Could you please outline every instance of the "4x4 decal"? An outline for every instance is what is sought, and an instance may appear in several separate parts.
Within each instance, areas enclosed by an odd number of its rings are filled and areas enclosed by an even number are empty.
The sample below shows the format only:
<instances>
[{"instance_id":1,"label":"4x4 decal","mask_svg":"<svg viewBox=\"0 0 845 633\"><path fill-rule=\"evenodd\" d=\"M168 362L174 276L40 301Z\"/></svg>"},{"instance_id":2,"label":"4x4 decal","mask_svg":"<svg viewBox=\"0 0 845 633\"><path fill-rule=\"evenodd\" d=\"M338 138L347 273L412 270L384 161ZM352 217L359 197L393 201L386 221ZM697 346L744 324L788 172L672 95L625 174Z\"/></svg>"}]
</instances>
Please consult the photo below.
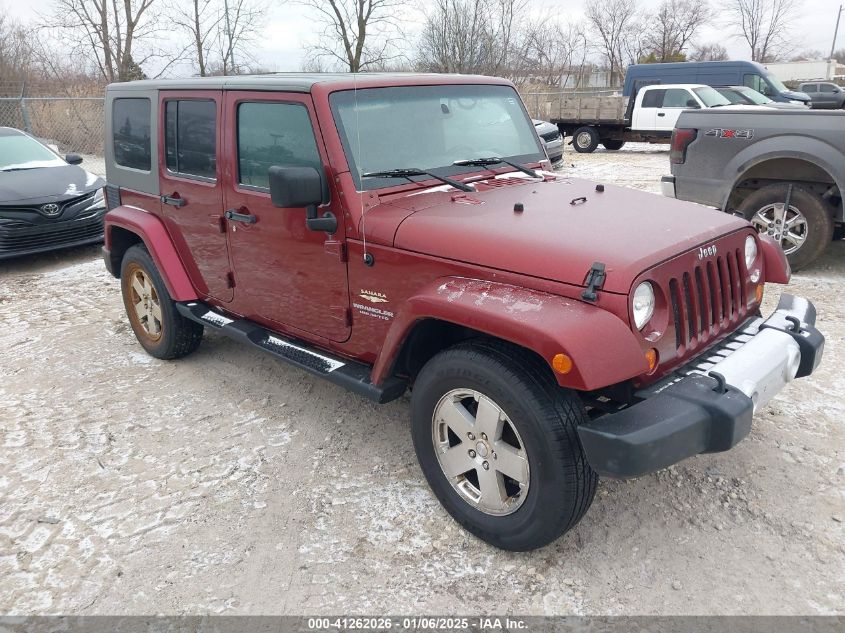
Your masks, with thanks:
<instances>
[{"instance_id":1,"label":"4x4 decal","mask_svg":"<svg viewBox=\"0 0 845 633\"><path fill-rule=\"evenodd\" d=\"M739 130L715 128L705 132L705 136L709 136L719 138L725 138L752 139L754 134L754 129L743 129Z\"/></svg>"}]
</instances>

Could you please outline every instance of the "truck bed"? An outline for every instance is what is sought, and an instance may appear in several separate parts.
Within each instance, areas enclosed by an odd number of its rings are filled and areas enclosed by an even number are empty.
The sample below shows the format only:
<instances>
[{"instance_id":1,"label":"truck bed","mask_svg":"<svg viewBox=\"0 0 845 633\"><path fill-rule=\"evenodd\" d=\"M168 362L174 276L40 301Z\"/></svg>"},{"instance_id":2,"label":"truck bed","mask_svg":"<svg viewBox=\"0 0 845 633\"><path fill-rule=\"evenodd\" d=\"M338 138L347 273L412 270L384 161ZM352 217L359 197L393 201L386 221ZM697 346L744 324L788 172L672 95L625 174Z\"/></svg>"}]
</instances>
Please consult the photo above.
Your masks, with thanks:
<instances>
[{"instance_id":1,"label":"truck bed","mask_svg":"<svg viewBox=\"0 0 845 633\"><path fill-rule=\"evenodd\" d=\"M530 95L526 100L526 104L532 117L557 123L628 125L629 121L626 117L628 105L628 98L621 96L604 96L572 95L557 93Z\"/></svg>"}]
</instances>

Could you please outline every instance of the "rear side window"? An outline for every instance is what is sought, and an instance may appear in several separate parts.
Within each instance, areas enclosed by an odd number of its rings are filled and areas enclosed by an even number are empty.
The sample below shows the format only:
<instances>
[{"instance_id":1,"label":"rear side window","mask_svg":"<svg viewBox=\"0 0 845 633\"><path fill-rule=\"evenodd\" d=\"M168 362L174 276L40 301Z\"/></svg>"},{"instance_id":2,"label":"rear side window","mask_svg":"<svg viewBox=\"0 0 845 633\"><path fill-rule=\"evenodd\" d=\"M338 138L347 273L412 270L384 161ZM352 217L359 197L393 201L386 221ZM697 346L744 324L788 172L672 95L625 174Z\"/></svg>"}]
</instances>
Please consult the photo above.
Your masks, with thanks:
<instances>
[{"instance_id":1,"label":"rear side window","mask_svg":"<svg viewBox=\"0 0 845 633\"><path fill-rule=\"evenodd\" d=\"M113 100L112 113L113 147L115 162L121 166L150 172L151 167L151 142L150 138L151 120L151 107L149 98L121 98Z\"/></svg>"},{"instance_id":2,"label":"rear side window","mask_svg":"<svg viewBox=\"0 0 845 633\"><path fill-rule=\"evenodd\" d=\"M209 100L172 100L165 103L165 141L166 165L168 170L177 174L212 180L216 178L216 102Z\"/></svg>"},{"instance_id":3,"label":"rear side window","mask_svg":"<svg viewBox=\"0 0 845 633\"><path fill-rule=\"evenodd\" d=\"M662 104L664 108L683 108L688 107L688 101L695 102L698 106L697 102L690 93L690 92L684 89L667 89Z\"/></svg>"},{"instance_id":4,"label":"rear side window","mask_svg":"<svg viewBox=\"0 0 845 633\"><path fill-rule=\"evenodd\" d=\"M310 166L321 170L322 164L308 110L300 104L257 102L246 102L239 105L237 115L239 184L265 189L269 187L268 171L271 166Z\"/></svg>"},{"instance_id":5,"label":"rear side window","mask_svg":"<svg viewBox=\"0 0 845 633\"><path fill-rule=\"evenodd\" d=\"M818 92L816 84L805 84L801 87L803 91L809 93L814 93Z\"/></svg>"},{"instance_id":6,"label":"rear side window","mask_svg":"<svg viewBox=\"0 0 845 633\"><path fill-rule=\"evenodd\" d=\"M664 89L651 89L646 92L642 102L641 107L646 108L656 108L661 107L664 99L664 96L667 91Z\"/></svg>"}]
</instances>

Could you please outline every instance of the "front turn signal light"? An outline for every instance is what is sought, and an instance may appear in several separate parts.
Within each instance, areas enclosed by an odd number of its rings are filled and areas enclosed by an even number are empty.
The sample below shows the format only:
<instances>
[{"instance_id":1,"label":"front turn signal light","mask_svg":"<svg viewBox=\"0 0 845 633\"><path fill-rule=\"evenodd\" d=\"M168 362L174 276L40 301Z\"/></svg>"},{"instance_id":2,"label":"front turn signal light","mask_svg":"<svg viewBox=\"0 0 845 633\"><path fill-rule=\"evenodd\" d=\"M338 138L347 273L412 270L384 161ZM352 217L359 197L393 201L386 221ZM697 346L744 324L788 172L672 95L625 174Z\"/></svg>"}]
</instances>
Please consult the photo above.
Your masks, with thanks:
<instances>
[{"instance_id":1,"label":"front turn signal light","mask_svg":"<svg viewBox=\"0 0 845 633\"><path fill-rule=\"evenodd\" d=\"M658 363L659 358L657 350L651 347L645 354L645 358L648 365L648 374L652 374L656 370Z\"/></svg>"},{"instance_id":2,"label":"front turn signal light","mask_svg":"<svg viewBox=\"0 0 845 633\"><path fill-rule=\"evenodd\" d=\"M764 290L764 285L762 284L758 284L755 290L755 295L756 303L759 304L762 302L763 298Z\"/></svg>"},{"instance_id":3,"label":"front turn signal light","mask_svg":"<svg viewBox=\"0 0 845 633\"><path fill-rule=\"evenodd\" d=\"M573 368L573 361L567 354L559 353L554 356L552 360L552 368L558 373L564 375L570 373Z\"/></svg>"}]
</instances>

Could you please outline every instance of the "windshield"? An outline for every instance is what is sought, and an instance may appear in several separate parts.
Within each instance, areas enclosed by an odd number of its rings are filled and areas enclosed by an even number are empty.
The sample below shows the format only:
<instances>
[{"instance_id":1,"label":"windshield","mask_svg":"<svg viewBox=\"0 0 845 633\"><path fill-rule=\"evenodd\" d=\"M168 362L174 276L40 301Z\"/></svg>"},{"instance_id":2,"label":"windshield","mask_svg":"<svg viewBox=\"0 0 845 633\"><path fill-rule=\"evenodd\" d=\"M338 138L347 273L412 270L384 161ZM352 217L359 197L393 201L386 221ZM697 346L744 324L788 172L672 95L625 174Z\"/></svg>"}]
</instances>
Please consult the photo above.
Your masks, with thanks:
<instances>
[{"instance_id":1,"label":"windshield","mask_svg":"<svg viewBox=\"0 0 845 633\"><path fill-rule=\"evenodd\" d=\"M731 105L731 102L727 98L711 87L708 86L704 87L694 88L693 90L706 107L713 107L718 106Z\"/></svg>"},{"instance_id":2,"label":"windshield","mask_svg":"<svg viewBox=\"0 0 845 633\"><path fill-rule=\"evenodd\" d=\"M377 88L337 92L331 95L331 105L351 171L357 187L364 190L396 185L395 179L371 178L361 179L361 174L405 168L414 168L433 172L445 176L478 171L478 166L453 166L455 161L485 157L501 157L517 163L536 162L546 159L535 131L514 89L508 86L472 85L438 85Z\"/></svg>"},{"instance_id":3,"label":"windshield","mask_svg":"<svg viewBox=\"0 0 845 633\"><path fill-rule=\"evenodd\" d=\"M778 93L782 93L789 92L789 89L776 77L772 73L768 73L764 75L766 79L769 83Z\"/></svg>"},{"instance_id":4,"label":"windshield","mask_svg":"<svg viewBox=\"0 0 845 633\"><path fill-rule=\"evenodd\" d=\"M773 101L761 93L751 89L746 89L741 91L743 96L749 101L755 104L760 105L770 103Z\"/></svg>"},{"instance_id":5,"label":"windshield","mask_svg":"<svg viewBox=\"0 0 845 633\"><path fill-rule=\"evenodd\" d=\"M28 136L16 133L5 135L0 133L0 171L46 167L61 166L66 164L62 159L45 146Z\"/></svg>"}]
</instances>

